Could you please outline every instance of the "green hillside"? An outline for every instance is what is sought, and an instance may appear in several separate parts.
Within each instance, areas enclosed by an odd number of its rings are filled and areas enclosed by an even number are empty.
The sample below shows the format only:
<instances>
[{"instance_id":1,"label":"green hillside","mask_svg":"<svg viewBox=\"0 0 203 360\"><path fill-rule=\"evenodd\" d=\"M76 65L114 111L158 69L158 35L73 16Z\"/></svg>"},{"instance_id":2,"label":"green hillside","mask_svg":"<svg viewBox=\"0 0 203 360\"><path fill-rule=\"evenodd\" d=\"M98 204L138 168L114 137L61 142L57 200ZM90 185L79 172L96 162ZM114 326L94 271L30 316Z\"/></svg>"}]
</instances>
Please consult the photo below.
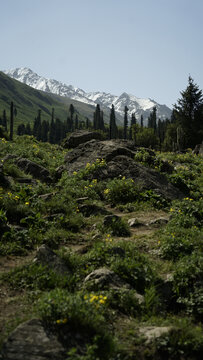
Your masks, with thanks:
<instances>
[{"instance_id":1,"label":"green hillside","mask_svg":"<svg viewBox=\"0 0 203 360\"><path fill-rule=\"evenodd\" d=\"M4 109L5 109L7 113L7 118L9 118L10 102L13 101L15 106L17 110L17 116L15 119L15 127L20 123L24 122L25 123L29 122L32 123L37 114L38 110L41 109L42 113L42 119L50 120L51 116L51 112L53 107L55 108L55 116L62 120L66 119L69 113L69 107L71 102L79 115L80 120L87 117L92 121L94 109L96 109L93 106L67 98L51 94L46 93L35 89L9 77L0 71L0 117ZM109 118L108 114L105 114L104 119L105 122L108 122Z\"/></svg>"}]
</instances>

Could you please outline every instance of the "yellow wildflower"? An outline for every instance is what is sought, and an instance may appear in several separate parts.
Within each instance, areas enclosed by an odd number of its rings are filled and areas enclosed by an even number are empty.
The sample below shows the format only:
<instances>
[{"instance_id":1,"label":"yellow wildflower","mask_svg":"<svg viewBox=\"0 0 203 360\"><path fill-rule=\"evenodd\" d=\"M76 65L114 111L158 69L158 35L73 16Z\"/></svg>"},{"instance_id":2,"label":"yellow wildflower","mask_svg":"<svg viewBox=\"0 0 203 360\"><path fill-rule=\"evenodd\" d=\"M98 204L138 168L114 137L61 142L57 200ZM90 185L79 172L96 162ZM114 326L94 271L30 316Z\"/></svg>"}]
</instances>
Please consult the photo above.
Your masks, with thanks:
<instances>
[{"instance_id":1,"label":"yellow wildflower","mask_svg":"<svg viewBox=\"0 0 203 360\"><path fill-rule=\"evenodd\" d=\"M104 195L105 193L106 195L111 191L109 189L105 189L104 191Z\"/></svg>"},{"instance_id":2,"label":"yellow wildflower","mask_svg":"<svg viewBox=\"0 0 203 360\"><path fill-rule=\"evenodd\" d=\"M25 202L25 205L28 206L29 206L30 203L29 202Z\"/></svg>"},{"instance_id":3,"label":"yellow wildflower","mask_svg":"<svg viewBox=\"0 0 203 360\"><path fill-rule=\"evenodd\" d=\"M74 176L78 174L77 173L75 170L73 173Z\"/></svg>"}]
</instances>

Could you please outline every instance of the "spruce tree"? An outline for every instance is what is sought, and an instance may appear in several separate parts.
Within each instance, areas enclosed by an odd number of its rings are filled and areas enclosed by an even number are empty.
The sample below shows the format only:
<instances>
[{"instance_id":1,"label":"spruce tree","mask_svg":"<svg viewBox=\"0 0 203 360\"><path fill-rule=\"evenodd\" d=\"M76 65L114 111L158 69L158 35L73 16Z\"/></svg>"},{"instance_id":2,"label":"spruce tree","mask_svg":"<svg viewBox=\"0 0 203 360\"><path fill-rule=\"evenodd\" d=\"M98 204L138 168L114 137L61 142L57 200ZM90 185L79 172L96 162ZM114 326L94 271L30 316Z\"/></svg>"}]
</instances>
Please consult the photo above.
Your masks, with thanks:
<instances>
[{"instance_id":1,"label":"spruce tree","mask_svg":"<svg viewBox=\"0 0 203 360\"><path fill-rule=\"evenodd\" d=\"M70 122L71 126L70 124L71 131L73 131L73 126L74 128L73 124L74 126L73 117L75 110L73 105L71 103L69 108L70 116Z\"/></svg>"},{"instance_id":2,"label":"spruce tree","mask_svg":"<svg viewBox=\"0 0 203 360\"><path fill-rule=\"evenodd\" d=\"M110 116L109 133L109 138L112 139L116 139L118 134L118 131L116 123L115 111L114 106L112 103L111 113L110 111Z\"/></svg>"},{"instance_id":3,"label":"spruce tree","mask_svg":"<svg viewBox=\"0 0 203 360\"><path fill-rule=\"evenodd\" d=\"M131 118L131 123L129 135L129 139L132 140L132 132L133 126L134 128L136 124L136 120L135 113L132 113Z\"/></svg>"},{"instance_id":4,"label":"spruce tree","mask_svg":"<svg viewBox=\"0 0 203 360\"><path fill-rule=\"evenodd\" d=\"M143 115L141 115L141 118L140 123L142 129L144 125Z\"/></svg>"},{"instance_id":5,"label":"spruce tree","mask_svg":"<svg viewBox=\"0 0 203 360\"><path fill-rule=\"evenodd\" d=\"M189 75L188 81L188 85L186 89L181 92L181 97L174 106L175 114L178 124L182 129L182 133L179 129L179 138L181 133L181 135L184 139L184 145L182 141L181 142L182 146L185 148L189 147L193 147L197 144L202 142L203 136L203 94L202 92L192 78Z\"/></svg>"},{"instance_id":6,"label":"spruce tree","mask_svg":"<svg viewBox=\"0 0 203 360\"><path fill-rule=\"evenodd\" d=\"M129 108L128 110L127 106L125 106L124 111L124 123L123 134L123 138L126 139L127 139L127 135L128 119L128 112Z\"/></svg>"},{"instance_id":7,"label":"spruce tree","mask_svg":"<svg viewBox=\"0 0 203 360\"><path fill-rule=\"evenodd\" d=\"M13 130L14 114L14 106L12 101L11 100L10 109L10 139L12 142L13 138Z\"/></svg>"}]
</instances>

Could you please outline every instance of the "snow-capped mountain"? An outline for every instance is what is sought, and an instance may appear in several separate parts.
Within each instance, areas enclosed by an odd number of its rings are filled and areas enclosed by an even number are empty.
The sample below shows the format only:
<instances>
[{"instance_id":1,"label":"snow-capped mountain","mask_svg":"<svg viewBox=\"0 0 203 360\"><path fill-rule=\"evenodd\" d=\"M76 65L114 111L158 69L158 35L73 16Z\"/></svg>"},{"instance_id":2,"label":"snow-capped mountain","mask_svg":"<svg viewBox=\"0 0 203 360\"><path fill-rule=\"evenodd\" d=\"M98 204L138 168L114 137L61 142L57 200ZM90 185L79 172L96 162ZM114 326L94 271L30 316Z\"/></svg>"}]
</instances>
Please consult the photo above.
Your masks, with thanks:
<instances>
[{"instance_id":1,"label":"snow-capped mountain","mask_svg":"<svg viewBox=\"0 0 203 360\"><path fill-rule=\"evenodd\" d=\"M100 104L102 109L102 106L106 108L111 108L112 103L114 105L116 113L121 117L123 117L124 107L127 106L129 110L128 114L130 115L134 112L139 122L141 116L142 114L145 121L146 121L153 107L156 106L157 108L157 117L163 119L170 118L171 114L171 110L165 105L161 105L153 100L149 99L142 99L130 94L124 93L119 96L116 96L109 93L99 92L93 92L87 93L83 90L74 86L65 84L56 80L51 79L47 79L35 73L29 68L18 68L10 70L4 70L4 73L9 76L36 89L49 93L53 93L62 96L66 97L95 106L96 104Z\"/></svg>"}]
</instances>

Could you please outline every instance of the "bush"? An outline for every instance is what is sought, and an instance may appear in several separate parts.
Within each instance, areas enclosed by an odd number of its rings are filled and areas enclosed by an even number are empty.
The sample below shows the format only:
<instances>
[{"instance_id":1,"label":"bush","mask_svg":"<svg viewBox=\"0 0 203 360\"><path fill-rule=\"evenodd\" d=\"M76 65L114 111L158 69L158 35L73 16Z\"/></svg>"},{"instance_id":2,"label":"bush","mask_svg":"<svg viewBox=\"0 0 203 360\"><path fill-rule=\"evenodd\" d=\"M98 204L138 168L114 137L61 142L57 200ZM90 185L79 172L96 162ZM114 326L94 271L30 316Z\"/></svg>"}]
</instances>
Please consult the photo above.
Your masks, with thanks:
<instances>
[{"instance_id":1,"label":"bush","mask_svg":"<svg viewBox=\"0 0 203 360\"><path fill-rule=\"evenodd\" d=\"M93 294L89 296L82 293L71 294L64 290L56 289L46 294L39 300L38 309L39 313L45 323L51 328L58 333L62 341L67 345L66 337L68 336L71 344L71 334L74 341L76 341L78 337L75 338L75 334L81 334L81 339L83 339L84 353L87 351L87 345L93 345L96 341L95 352L96 358L103 359L109 359L113 350L113 342L108 330L105 318L105 301L97 295ZM75 346L77 349L77 342L76 342ZM79 349L76 350L78 353Z\"/></svg>"},{"instance_id":2,"label":"bush","mask_svg":"<svg viewBox=\"0 0 203 360\"><path fill-rule=\"evenodd\" d=\"M197 326L192 326L185 321L180 328L172 329L169 334L163 335L155 341L156 351L156 359L176 360L189 359L203 359L203 335L201 327Z\"/></svg>"}]
</instances>

